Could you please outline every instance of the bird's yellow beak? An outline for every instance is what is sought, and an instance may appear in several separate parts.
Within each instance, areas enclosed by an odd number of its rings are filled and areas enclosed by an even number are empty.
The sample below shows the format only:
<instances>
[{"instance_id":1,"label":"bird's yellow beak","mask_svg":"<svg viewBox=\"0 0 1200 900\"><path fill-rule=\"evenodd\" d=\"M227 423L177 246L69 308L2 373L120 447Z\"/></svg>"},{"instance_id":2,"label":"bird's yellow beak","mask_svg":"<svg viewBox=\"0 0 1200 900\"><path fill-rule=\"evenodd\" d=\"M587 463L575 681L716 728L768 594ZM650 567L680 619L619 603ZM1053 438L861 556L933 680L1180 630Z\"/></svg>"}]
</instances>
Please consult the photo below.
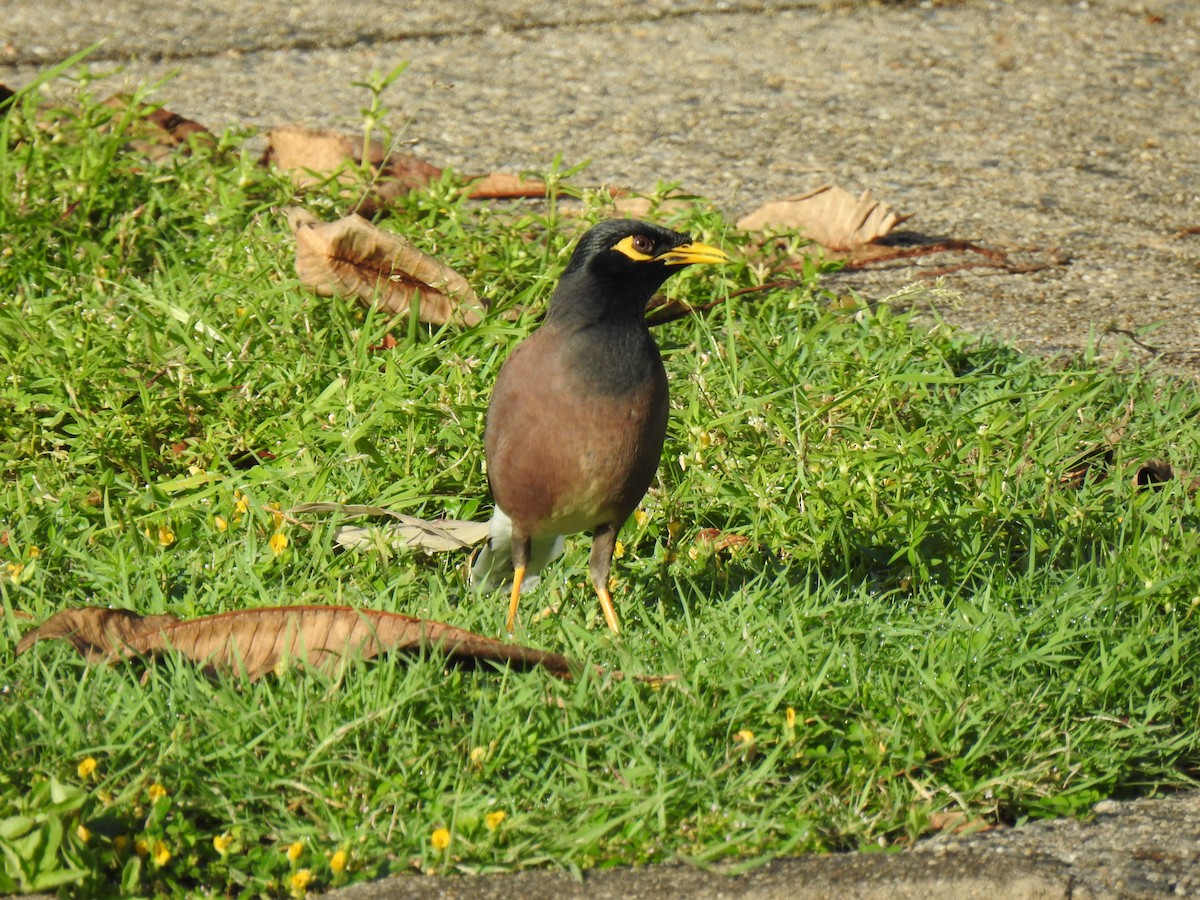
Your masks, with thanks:
<instances>
[{"instance_id":1,"label":"bird's yellow beak","mask_svg":"<svg viewBox=\"0 0 1200 900\"><path fill-rule=\"evenodd\" d=\"M727 262L731 259L725 252L716 247L698 242L691 242L674 247L654 258L666 265L715 264Z\"/></svg>"}]
</instances>

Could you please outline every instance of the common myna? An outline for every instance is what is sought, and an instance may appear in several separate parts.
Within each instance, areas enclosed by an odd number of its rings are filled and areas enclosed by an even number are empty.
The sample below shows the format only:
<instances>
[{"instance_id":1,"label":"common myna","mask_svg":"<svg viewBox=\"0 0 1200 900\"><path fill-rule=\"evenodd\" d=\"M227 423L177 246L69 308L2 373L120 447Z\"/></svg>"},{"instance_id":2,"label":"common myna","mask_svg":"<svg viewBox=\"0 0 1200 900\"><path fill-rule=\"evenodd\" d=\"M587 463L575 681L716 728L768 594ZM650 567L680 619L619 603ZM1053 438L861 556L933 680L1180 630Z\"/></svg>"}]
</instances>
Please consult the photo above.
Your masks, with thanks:
<instances>
[{"instance_id":1,"label":"common myna","mask_svg":"<svg viewBox=\"0 0 1200 900\"><path fill-rule=\"evenodd\" d=\"M487 541L471 567L471 583L487 590L512 582L507 627L511 634L522 588L534 585L542 568L562 552L563 535L591 530L590 575L609 629L620 631L607 585L618 531L643 497L657 471L668 419L668 386L660 354L643 318L647 302L667 278L689 264L727 262L726 253L681 234L639 220L605 220L582 236L552 296L543 324L515 349L500 369L487 415L485 441L488 477L496 505Z\"/></svg>"}]
</instances>

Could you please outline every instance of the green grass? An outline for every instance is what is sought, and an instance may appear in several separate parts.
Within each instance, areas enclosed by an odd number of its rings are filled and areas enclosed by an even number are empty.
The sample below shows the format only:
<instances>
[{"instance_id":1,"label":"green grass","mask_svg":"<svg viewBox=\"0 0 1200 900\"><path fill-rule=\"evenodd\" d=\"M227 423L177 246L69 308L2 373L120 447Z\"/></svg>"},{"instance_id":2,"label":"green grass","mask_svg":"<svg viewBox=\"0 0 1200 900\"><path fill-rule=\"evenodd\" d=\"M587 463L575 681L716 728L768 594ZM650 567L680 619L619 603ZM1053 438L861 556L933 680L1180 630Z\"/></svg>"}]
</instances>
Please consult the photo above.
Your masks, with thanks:
<instances>
[{"instance_id":1,"label":"green grass","mask_svg":"<svg viewBox=\"0 0 1200 900\"><path fill-rule=\"evenodd\" d=\"M997 821L1086 812L1097 799L1191 784L1200 755L1194 675L1200 654L1197 501L1184 478L1139 490L1133 477L1147 459L1165 459L1177 472L1199 469L1196 385L1146 373L1113 374L1088 356L1060 366L823 288L815 270L795 290L737 296L709 315L656 328L672 381L672 419L658 482L623 533L614 594L626 631L610 639L586 579L586 538L581 536L522 610L520 641L625 672L679 675L665 688L589 675L567 683L542 674L450 668L437 658L386 657L329 674L292 668L255 683L206 676L182 660L91 668L68 647L43 644L15 659L18 635L58 609L91 603L187 617L278 604L348 604L435 618L490 635L502 634L505 597L474 597L464 585L462 555L334 553L331 519L278 524L271 511L318 499L379 504L414 515L483 518L490 512L481 448L484 409L499 364L537 320L494 315L477 328L433 330L310 294L297 284L283 208L298 202L327 219L341 214L335 190L297 190L257 164L238 133L157 166L126 147L128 112L91 103L35 118L32 94L19 99L0 131L0 464L3 481L0 559L0 889L59 881L75 892L279 894L326 887L393 871L476 872L550 866L577 869L668 860L758 862L783 853L907 846L945 809ZM576 237L604 204L581 190L583 218L564 215L565 204L485 205L460 199L451 175L383 221L460 270L499 307L542 307ZM669 291L698 302L761 282L764 270L740 263L673 278ZM743 257L748 241L700 200L670 222ZM748 544L718 554L695 540L706 527L747 537ZM277 557L267 541L280 528L291 545ZM430 840L443 827L451 839L441 851ZM389 331L400 346L376 349Z\"/></svg>"}]
</instances>

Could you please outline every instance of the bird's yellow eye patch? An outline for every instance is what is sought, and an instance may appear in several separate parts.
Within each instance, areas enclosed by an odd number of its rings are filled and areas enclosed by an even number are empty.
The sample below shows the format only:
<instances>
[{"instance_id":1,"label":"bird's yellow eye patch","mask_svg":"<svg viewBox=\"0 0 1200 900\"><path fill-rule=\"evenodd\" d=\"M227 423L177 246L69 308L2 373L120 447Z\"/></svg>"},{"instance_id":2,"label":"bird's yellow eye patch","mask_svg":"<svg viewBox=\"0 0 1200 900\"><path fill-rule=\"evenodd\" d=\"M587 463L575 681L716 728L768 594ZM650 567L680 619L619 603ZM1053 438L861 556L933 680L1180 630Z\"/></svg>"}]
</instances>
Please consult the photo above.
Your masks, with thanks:
<instances>
[{"instance_id":1,"label":"bird's yellow eye patch","mask_svg":"<svg viewBox=\"0 0 1200 900\"><path fill-rule=\"evenodd\" d=\"M639 262L654 260L654 244L652 240L644 235L630 235L618 242L612 249L621 253L633 260Z\"/></svg>"}]
</instances>

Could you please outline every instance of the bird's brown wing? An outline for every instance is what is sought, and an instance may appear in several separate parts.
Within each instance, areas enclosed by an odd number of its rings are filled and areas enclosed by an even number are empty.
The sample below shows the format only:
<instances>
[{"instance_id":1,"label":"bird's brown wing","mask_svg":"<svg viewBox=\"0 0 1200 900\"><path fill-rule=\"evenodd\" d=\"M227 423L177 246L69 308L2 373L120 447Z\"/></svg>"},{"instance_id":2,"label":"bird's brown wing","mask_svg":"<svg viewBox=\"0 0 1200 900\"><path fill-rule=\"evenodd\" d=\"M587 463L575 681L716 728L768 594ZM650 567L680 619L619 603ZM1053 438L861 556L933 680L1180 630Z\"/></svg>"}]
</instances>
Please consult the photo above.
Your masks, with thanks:
<instances>
[{"instance_id":1,"label":"bird's brown wing","mask_svg":"<svg viewBox=\"0 0 1200 900\"><path fill-rule=\"evenodd\" d=\"M617 394L596 391L571 363L566 343L556 329L546 323L518 347L502 367L489 408L486 435L489 479L497 505L528 534L562 534L591 530L601 524L619 526L638 504L655 475L665 435L668 404L666 378L660 368L633 388Z\"/></svg>"}]
</instances>

